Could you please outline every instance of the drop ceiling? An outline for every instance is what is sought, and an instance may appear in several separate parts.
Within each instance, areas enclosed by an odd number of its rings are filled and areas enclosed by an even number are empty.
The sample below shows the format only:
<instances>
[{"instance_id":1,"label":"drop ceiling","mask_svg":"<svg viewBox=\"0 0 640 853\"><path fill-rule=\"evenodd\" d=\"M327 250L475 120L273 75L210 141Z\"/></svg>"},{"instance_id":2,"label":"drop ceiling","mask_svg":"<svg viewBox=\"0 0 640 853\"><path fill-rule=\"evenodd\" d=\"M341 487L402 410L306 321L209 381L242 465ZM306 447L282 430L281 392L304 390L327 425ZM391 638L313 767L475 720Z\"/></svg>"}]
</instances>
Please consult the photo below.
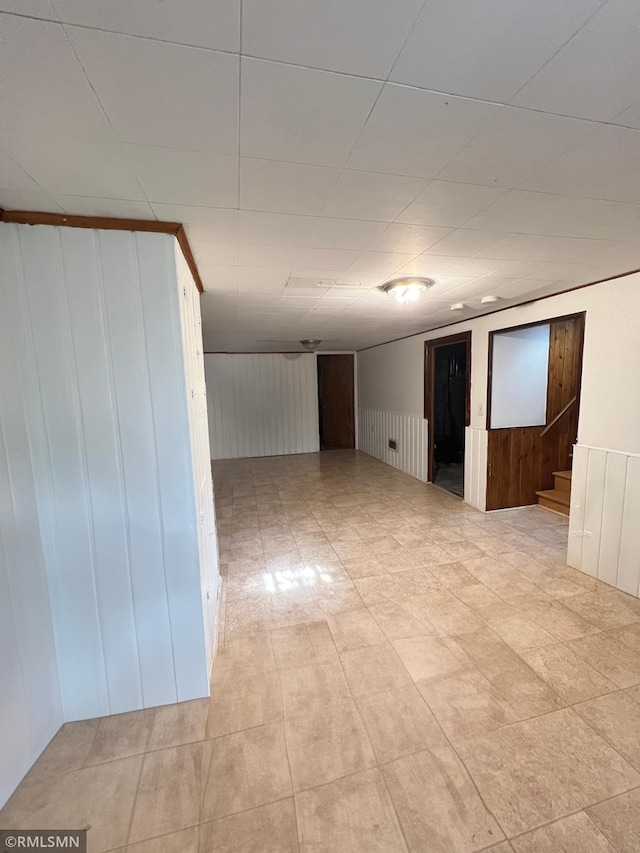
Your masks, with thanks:
<instances>
[{"instance_id":1,"label":"drop ceiling","mask_svg":"<svg viewBox=\"0 0 640 853\"><path fill-rule=\"evenodd\" d=\"M640 4L635 0L485 0L190 0L0 0L3 99L0 104L0 207L179 221L185 225L206 290L202 302L206 350L280 350L303 338L320 338L325 349L357 349L481 313L481 297L495 294L504 307L640 267ZM375 288L389 278L413 274L433 277L437 284L417 302L402 307ZM464 302L466 311L452 316L451 303Z\"/></svg>"}]
</instances>

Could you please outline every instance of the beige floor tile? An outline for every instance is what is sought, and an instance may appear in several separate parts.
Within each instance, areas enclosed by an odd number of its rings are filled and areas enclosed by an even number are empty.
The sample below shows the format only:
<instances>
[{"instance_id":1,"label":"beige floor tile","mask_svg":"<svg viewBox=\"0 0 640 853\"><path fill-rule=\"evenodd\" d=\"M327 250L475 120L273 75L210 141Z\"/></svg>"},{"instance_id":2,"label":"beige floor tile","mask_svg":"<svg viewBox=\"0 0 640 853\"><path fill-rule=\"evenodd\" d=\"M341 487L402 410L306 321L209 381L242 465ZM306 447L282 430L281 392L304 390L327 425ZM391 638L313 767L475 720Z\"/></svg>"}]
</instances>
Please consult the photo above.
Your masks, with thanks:
<instances>
[{"instance_id":1,"label":"beige floor tile","mask_svg":"<svg viewBox=\"0 0 640 853\"><path fill-rule=\"evenodd\" d=\"M373 768L296 795L296 801L301 853L406 853L407 849L387 790L379 771Z\"/></svg>"},{"instance_id":2,"label":"beige floor tile","mask_svg":"<svg viewBox=\"0 0 640 853\"><path fill-rule=\"evenodd\" d=\"M187 829L135 843L109 853L199 853L199 827L192 827Z\"/></svg>"},{"instance_id":3,"label":"beige floor tile","mask_svg":"<svg viewBox=\"0 0 640 853\"><path fill-rule=\"evenodd\" d=\"M400 759L381 768L402 827L410 851L436 853L477 851L504 837L497 823L483 803L461 761L451 747L441 747L432 751L426 750Z\"/></svg>"},{"instance_id":4,"label":"beige floor tile","mask_svg":"<svg viewBox=\"0 0 640 853\"><path fill-rule=\"evenodd\" d=\"M508 837L512 837L579 810L579 805L562 783L536 754L522 734L510 726L456 746L484 802L493 814Z\"/></svg>"},{"instance_id":5,"label":"beige floor tile","mask_svg":"<svg viewBox=\"0 0 640 853\"><path fill-rule=\"evenodd\" d=\"M298 853L298 838L294 799L288 798L283 800L203 824L200 828L200 843L196 853Z\"/></svg>"},{"instance_id":6,"label":"beige floor tile","mask_svg":"<svg viewBox=\"0 0 640 853\"><path fill-rule=\"evenodd\" d=\"M640 657L637 652L632 649L611 633L601 633L596 635L572 641L567 644L577 655L587 662L616 685L621 688L633 686L640 683Z\"/></svg>"},{"instance_id":7,"label":"beige floor tile","mask_svg":"<svg viewBox=\"0 0 640 853\"><path fill-rule=\"evenodd\" d=\"M640 770L640 704L622 690L574 706L574 710L602 737L618 751L636 770Z\"/></svg>"},{"instance_id":8,"label":"beige floor tile","mask_svg":"<svg viewBox=\"0 0 640 853\"><path fill-rule=\"evenodd\" d=\"M152 723L147 748L151 750L168 748L205 739L210 700L205 698L160 707L153 709Z\"/></svg>"},{"instance_id":9,"label":"beige floor tile","mask_svg":"<svg viewBox=\"0 0 640 853\"><path fill-rule=\"evenodd\" d=\"M220 666L214 663L207 729L206 734L210 738L277 721L283 719L283 706L279 672L275 669L261 669L254 666L238 667Z\"/></svg>"},{"instance_id":10,"label":"beige floor tile","mask_svg":"<svg viewBox=\"0 0 640 853\"><path fill-rule=\"evenodd\" d=\"M512 846L516 853L615 853L614 849L590 819L584 812L579 812L512 840Z\"/></svg>"},{"instance_id":11,"label":"beige floor tile","mask_svg":"<svg viewBox=\"0 0 640 853\"><path fill-rule=\"evenodd\" d=\"M262 669L275 668L275 660L272 648L270 633L266 631L249 633L236 638L226 640L224 644L218 650L216 657L216 663L218 667L226 666L230 668L242 668L248 666L254 666Z\"/></svg>"},{"instance_id":12,"label":"beige floor tile","mask_svg":"<svg viewBox=\"0 0 640 853\"><path fill-rule=\"evenodd\" d=\"M551 772L562 781L575 800L583 807L599 802L640 785L640 775L590 726L571 707L517 724L514 728L521 732Z\"/></svg>"},{"instance_id":13,"label":"beige floor tile","mask_svg":"<svg viewBox=\"0 0 640 853\"><path fill-rule=\"evenodd\" d=\"M329 708L352 697L340 662L329 664L314 664L307 666L281 670L281 681L284 704L285 717L289 718L302 715Z\"/></svg>"},{"instance_id":14,"label":"beige floor tile","mask_svg":"<svg viewBox=\"0 0 640 853\"><path fill-rule=\"evenodd\" d=\"M447 741L438 723L415 686L359 696L356 702L378 762L382 764L424 749L445 745Z\"/></svg>"},{"instance_id":15,"label":"beige floor tile","mask_svg":"<svg viewBox=\"0 0 640 853\"><path fill-rule=\"evenodd\" d=\"M608 632L620 640L631 648L640 653L640 623L636 623L626 627Z\"/></svg>"},{"instance_id":16,"label":"beige floor tile","mask_svg":"<svg viewBox=\"0 0 640 853\"><path fill-rule=\"evenodd\" d=\"M27 829L57 829L90 827L88 834L88 846L92 853L102 853L125 845L143 761L142 756L135 756L70 772L19 787L0 813L0 828Z\"/></svg>"},{"instance_id":17,"label":"beige floor tile","mask_svg":"<svg viewBox=\"0 0 640 853\"><path fill-rule=\"evenodd\" d=\"M133 755L144 753L147 748L153 722L153 709L145 709L106 717L100 720L92 747L86 759L86 765L98 764Z\"/></svg>"},{"instance_id":18,"label":"beige floor tile","mask_svg":"<svg viewBox=\"0 0 640 853\"><path fill-rule=\"evenodd\" d=\"M404 639L394 640L393 645L412 679L416 682L426 681L459 672L464 666L463 662L449 650L442 639L435 637L415 637Z\"/></svg>"},{"instance_id":19,"label":"beige floor tile","mask_svg":"<svg viewBox=\"0 0 640 853\"><path fill-rule=\"evenodd\" d=\"M475 612L449 591L443 588L439 590L433 590L426 594L404 599L401 604L408 612L418 619L425 621L433 625L434 632L443 637L456 636L479 629L485 624Z\"/></svg>"},{"instance_id":20,"label":"beige floor tile","mask_svg":"<svg viewBox=\"0 0 640 853\"><path fill-rule=\"evenodd\" d=\"M597 628L604 630L622 627L633 623L640 622L640 602L617 590L610 590L605 591L585 593L563 599L563 604L580 615Z\"/></svg>"},{"instance_id":21,"label":"beige floor tile","mask_svg":"<svg viewBox=\"0 0 640 853\"><path fill-rule=\"evenodd\" d=\"M374 603L368 607L370 612L387 637L392 640L412 637L434 635L434 630L432 626L417 619L406 611L399 602L387 600Z\"/></svg>"},{"instance_id":22,"label":"beige floor tile","mask_svg":"<svg viewBox=\"0 0 640 853\"><path fill-rule=\"evenodd\" d=\"M410 686L412 681L404 665L392 645L388 642L378 646L369 646L341 654L343 668L353 696L374 692Z\"/></svg>"},{"instance_id":23,"label":"beige floor tile","mask_svg":"<svg viewBox=\"0 0 640 853\"><path fill-rule=\"evenodd\" d=\"M563 644L556 644L525 653L522 657L544 682L567 704L572 704L616 690L616 686Z\"/></svg>"},{"instance_id":24,"label":"beige floor tile","mask_svg":"<svg viewBox=\"0 0 640 853\"><path fill-rule=\"evenodd\" d=\"M64 724L50 742L31 769L21 784L26 785L54 775L76 769L84 765L93 745L100 720L95 719Z\"/></svg>"},{"instance_id":25,"label":"beige floor tile","mask_svg":"<svg viewBox=\"0 0 640 853\"><path fill-rule=\"evenodd\" d=\"M328 617L327 621L337 648L339 652L344 652L370 645L377 645L382 643L387 639L371 614L364 608L332 615Z\"/></svg>"},{"instance_id":26,"label":"beige floor tile","mask_svg":"<svg viewBox=\"0 0 640 853\"><path fill-rule=\"evenodd\" d=\"M272 644L277 665L279 669L287 669L301 666L326 663L339 663L338 654L326 621L319 621L312 623L305 623L273 630L271 634Z\"/></svg>"},{"instance_id":27,"label":"beige floor tile","mask_svg":"<svg viewBox=\"0 0 640 853\"><path fill-rule=\"evenodd\" d=\"M511 706L478 670L464 670L453 675L419 683L418 687L427 704L446 733L452 740L457 741L489 732L516 721L518 717Z\"/></svg>"},{"instance_id":28,"label":"beige floor tile","mask_svg":"<svg viewBox=\"0 0 640 853\"><path fill-rule=\"evenodd\" d=\"M367 732L354 702L350 698L339 704L286 720L285 725L286 742L294 786L294 790L298 791L319 785L375 765L376 761Z\"/></svg>"},{"instance_id":29,"label":"beige floor tile","mask_svg":"<svg viewBox=\"0 0 640 853\"><path fill-rule=\"evenodd\" d=\"M515 651L521 654L531 650L551 645L557 642L555 638L536 623L516 612L515 608L512 608L512 612L507 614L492 616L492 608L481 610L481 615L487 620L495 632ZM502 608L500 607L496 612L502 614Z\"/></svg>"},{"instance_id":30,"label":"beige floor tile","mask_svg":"<svg viewBox=\"0 0 640 853\"><path fill-rule=\"evenodd\" d=\"M618 853L636 853L640 848L640 821L637 817L640 813L640 790L636 789L603 803L587 809L587 813L610 842Z\"/></svg>"},{"instance_id":31,"label":"beige floor tile","mask_svg":"<svg viewBox=\"0 0 640 853\"><path fill-rule=\"evenodd\" d=\"M293 794L287 755L283 724L275 723L224 736L211 741L211 757L203 797L201 818L203 822L233 814L283 799Z\"/></svg>"},{"instance_id":32,"label":"beige floor tile","mask_svg":"<svg viewBox=\"0 0 640 853\"><path fill-rule=\"evenodd\" d=\"M343 564L350 577L355 580L361 578L382 575L386 575L388 570L383 561L379 561L376 557L370 555L369 557L344 559Z\"/></svg>"},{"instance_id":33,"label":"beige floor tile","mask_svg":"<svg viewBox=\"0 0 640 853\"><path fill-rule=\"evenodd\" d=\"M200 823L200 809L204 781L212 744L202 742L148 753L145 757L136 800L129 837L130 843L179 830Z\"/></svg>"},{"instance_id":34,"label":"beige floor tile","mask_svg":"<svg viewBox=\"0 0 640 853\"><path fill-rule=\"evenodd\" d=\"M571 640L598 633L600 629L566 606L562 601L540 597L542 593L537 596L524 596L513 599L513 603L522 613L542 627L559 641L565 642Z\"/></svg>"},{"instance_id":35,"label":"beige floor tile","mask_svg":"<svg viewBox=\"0 0 640 853\"><path fill-rule=\"evenodd\" d=\"M505 698L520 719L557 710L563 704L558 696L534 672L522 658L516 653L494 632L487 627L473 633L462 635L455 640L456 644L469 658L497 692Z\"/></svg>"}]
</instances>

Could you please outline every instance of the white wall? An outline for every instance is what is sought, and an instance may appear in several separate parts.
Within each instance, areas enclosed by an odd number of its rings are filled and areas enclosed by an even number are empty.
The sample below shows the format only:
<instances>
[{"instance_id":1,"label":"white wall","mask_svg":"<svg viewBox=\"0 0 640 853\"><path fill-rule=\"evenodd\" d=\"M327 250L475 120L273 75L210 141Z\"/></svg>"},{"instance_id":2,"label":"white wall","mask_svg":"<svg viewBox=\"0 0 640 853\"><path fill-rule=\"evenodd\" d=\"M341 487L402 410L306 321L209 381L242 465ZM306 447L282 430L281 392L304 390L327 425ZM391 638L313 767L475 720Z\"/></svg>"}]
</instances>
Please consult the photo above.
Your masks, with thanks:
<instances>
[{"instance_id":1,"label":"white wall","mask_svg":"<svg viewBox=\"0 0 640 853\"><path fill-rule=\"evenodd\" d=\"M28 371L24 370L21 325L13 322L18 314L15 267L12 252L0 250L0 686L0 808L63 722L49 593L35 499L36 485L27 432L27 413L23 404L23 381L28 380Z\"/></svg>"},{"instance_id":2,"label":"white wall","mask_svg":"<svg viewBox=\"0 0 640 853\"><path fill-rule=\"evenodd\" d=\"M491 425L492 429L544 425L546 421L550 328L549 324L545 324L495 335L493 339L491 389Z\"/></svg>"},{"instance_id":3,"label":"white wall","mask_svg":"<svg viewBox=\"0 0 640 853\"><path fill-rule=\"evenodd\" d=\"M205 354L205 366L208 394L210 445L213 459L239 458L313 452L319 450L318 403L316 357L314 353L294 353L286 354Z\"/></svg>"},{"instance_id":4,"label":"white wall","mask_svg":"<svg viewBox=\"0 0 640 853\"><path fill-rule=\"evenodd\" d=\"M24 410L51 602L64 720L82 719L189 699L209 693L193 469L174 243L171 235L1 224L0 252L6 272L1 287L11 298L10 310L1 314L2 335L14 329L20 373L20 387L14 387L7 406Z\"/></svg>"},{"instance_id":5,"label":"white wall","mask_svg":"<svg viewBox=\"0 0 640 853\"><path fill-rule=\"evenodd\" d=\"M472 332L471 428L485 434L484 441L478 441L474 459L466 461L485 481L465 484L465 499L483 509L486 490L486 466L478 466L477 456L486 446L486 413L488 370L488 335L490 331L586 311L583 369L578 437L578 445L587 448L601 448L626 455L640 455L640 396L637 377L640 373L640 278L637 274L584 288L490 315L464 321L448 327L363 351L358 354L360 408L420 417L423 409L424 379L424 341L467 330ZM574 465L575 476L581 476L579 450ZM472 493L483 498L481 506L474 499Z\"/></svg>"}]
</instances>

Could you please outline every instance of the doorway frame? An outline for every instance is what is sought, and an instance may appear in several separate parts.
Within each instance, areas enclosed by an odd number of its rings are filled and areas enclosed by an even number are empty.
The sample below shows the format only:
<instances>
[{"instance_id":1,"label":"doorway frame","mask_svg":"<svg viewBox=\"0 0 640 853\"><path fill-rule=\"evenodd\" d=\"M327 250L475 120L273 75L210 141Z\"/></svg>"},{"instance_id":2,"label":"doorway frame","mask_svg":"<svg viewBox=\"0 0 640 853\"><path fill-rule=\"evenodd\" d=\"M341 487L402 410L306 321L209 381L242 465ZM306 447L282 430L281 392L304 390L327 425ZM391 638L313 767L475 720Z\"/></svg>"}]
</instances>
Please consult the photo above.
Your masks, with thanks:
<instances>
[{"instance_id":1,"label":"doorway frame","mask_svg":"<svg viewBox=\"0 0 640 853\"><path fill-rule=\"evenodd\" d=\"M353 392L352 407L351 432L352 450L358 450L358 388L357 381L358 377L357 368L357 352L353 351L339 351L317 352L317 350L314 354L316 358L316 371L318 414L318 447L320 452L322 452L322 432L321 425L322 417L320 395L320 359L327 356L350 356L352 360L352 380Z\"/></svg>"},{"instance_id":2,"label":"doorway frame","mask_svg":"<svg viewBox=\"0 0 640 853\"><path fill-rule=\"evenodd\" d=\"M435 349L457 343L466 343L466 384L465 407L465 428L470 425L471 407L471 359L472 331L470 330L443 337L424 341L424 416L428 424L428 467L427 474L428 482L433 482L434 464L435 436L433 427L435 416L435 396L434 392L435 376Z\"/></svg>"}]
</instances>

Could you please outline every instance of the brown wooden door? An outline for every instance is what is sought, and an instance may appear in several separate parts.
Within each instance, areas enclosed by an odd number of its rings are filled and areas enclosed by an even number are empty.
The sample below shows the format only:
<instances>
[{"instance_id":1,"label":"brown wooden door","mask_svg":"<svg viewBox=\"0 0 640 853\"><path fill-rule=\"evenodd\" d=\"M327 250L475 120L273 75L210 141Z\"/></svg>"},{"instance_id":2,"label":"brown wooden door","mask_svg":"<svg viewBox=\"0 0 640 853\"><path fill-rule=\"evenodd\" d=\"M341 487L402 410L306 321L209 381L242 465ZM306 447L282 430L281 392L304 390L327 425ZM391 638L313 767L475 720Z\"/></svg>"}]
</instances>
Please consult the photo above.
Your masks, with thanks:
<instances>
[{"instance_id":1,"label":"brown wooden door","mask_svg":"<svg viewBox=\"0 0 640 853\"><path fill-rule=\"evenodd\" d=\"M354 355L317 355L318 377L319 417L321 449L353 449L355 445L354 394Z\"/></svg>"}]
</instances>

